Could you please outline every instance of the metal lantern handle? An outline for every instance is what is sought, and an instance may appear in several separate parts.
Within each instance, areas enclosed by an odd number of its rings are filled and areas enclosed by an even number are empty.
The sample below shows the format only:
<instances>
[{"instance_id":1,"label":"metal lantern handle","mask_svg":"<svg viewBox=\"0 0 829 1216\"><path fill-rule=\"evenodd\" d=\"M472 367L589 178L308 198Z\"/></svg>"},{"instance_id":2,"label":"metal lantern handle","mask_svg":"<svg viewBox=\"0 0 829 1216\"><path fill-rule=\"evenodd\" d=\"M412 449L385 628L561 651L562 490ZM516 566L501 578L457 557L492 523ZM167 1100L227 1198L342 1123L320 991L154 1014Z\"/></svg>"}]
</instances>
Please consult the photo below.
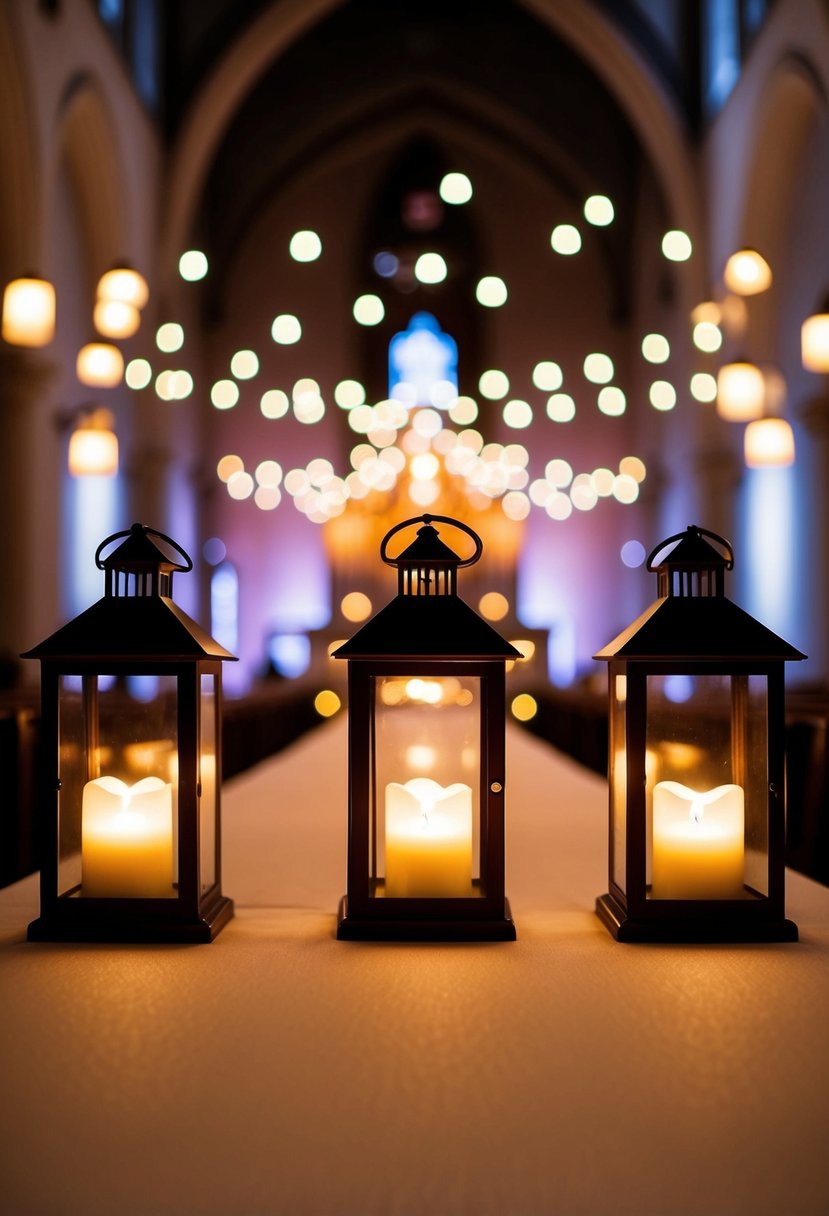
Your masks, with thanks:
<instances>
[{"instance_id":1,"label":"metal lantern handle","mask_svg":"<svg viewBox=\"0 0 829 1216\"><path fill-rule=\"evenodd\" d=\"M734 553L730 542L718 534L694 524L689 528L666 539L659 543L648 556L646 565L648 572L656 572L655 559L667 546L686 537L689 530L714 541L725 550L726 569L731 570L734 565Z\"/></svg>"},{"instance_id":2,"label":"metal lantern handle","mask_svg":"<svg viewBox=\"0 0 829 1216\"><path fill-rule=\"evenodd\" d=\"M412 525L420 523L429 525L436 521L448 524L466 533L475 543L475 552L467 559L459 559L458 568L464 568L476 563L482 555L483 549L483 543L480 537L472 528L458 520L440 515L425 514L404 521L394 526L384 537L380 549L380 557L383 562L392 566L397 566L397 559L387 557L387 545L394 534Z\"/></svg>"},{"instance_id":3,"label":"metal lantern handle","mask_svg":"<svg viewBox=\"0 0 829 1216\"><path fill-rule=\"evenodd\" d=\"M98 547L95 554L95 563L97 568L101 570L106 569L100 555L112 543L117 540L128 537L138 530L148 535L153 536L164 542L184 559L185 565L174 564L173 569L178 572L190 572L193 568L193 562L189 555L178 543L165 534L148 526L137 524L128 529L120 531L107 537Z\"/></svg>"}]
</instances>

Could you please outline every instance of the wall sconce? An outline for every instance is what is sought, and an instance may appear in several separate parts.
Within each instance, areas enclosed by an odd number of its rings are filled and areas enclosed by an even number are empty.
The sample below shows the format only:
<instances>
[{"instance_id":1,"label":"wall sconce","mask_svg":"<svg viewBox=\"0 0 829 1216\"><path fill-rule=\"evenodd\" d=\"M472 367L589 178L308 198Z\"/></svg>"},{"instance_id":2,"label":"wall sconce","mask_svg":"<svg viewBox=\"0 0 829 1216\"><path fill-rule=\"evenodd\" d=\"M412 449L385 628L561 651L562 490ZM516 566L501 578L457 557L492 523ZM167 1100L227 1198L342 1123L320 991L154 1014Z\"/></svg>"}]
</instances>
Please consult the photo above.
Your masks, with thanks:
<instances>
[{"instance_id":1,"label":"wall sconce","mask_svg":"<svg viewBox=\"0 0 829 1216\"><path fill-rule=\"evenodd\" d=\"M753 420L762 417L766 396L765 378L761 369L754 364L744 360L739 360L720 366L717 375L717 391L716 406L718 415L728 421L739 422Z\"/></svg>"},{"instance_id":2,"label":"wall sconce","mask_svg":"<svg viewBox=\"0 0 829 1216\"><path fill-rule=\"evenodd\" d=\"M68 456L68 471L73 477L94 476L114 477L118 472L119 454L118 440L114 428L114 416L110 410L103 408L94 408L81 412L69 439Z\"/></svg>"},{"instance_id":3,"label":"wall sconce","mask_svg":"<svg viewBox=\"0 0 829 1216\"><path fill-rule=\"evenodd\" d=\"M27 347L43 347L52 341L55 329L56 299L54 286L46 280L32 276L26 276L8 283L4 290L1 329L3 339L10 344Z\"/></svg>"},{"instance_id":4,"label":"wall sconce","mask_svg":"<svg viewBox=\"0 0 829 1216\"><path fill-rule=\"evenodd\" d=\"M795 459L795 445L793 432L791 426L787 420L775 417L768 417L750 422L746 428L744 439L744 454L746 466L754 468L765 467L783 467L793 464Z\"/></svg>"},{"instance_id":5,"label":"wall sconce","mask_svg":"<svg viewBox=\"0 0 829 1216\"><path fill-rule=\"evenodd\" d=\"M340 904L338 938L361 940L515 940L515 930L504 890L505 662L521 655L457 595L457 570L478 561L483 548L480 538L464 523L442 516L423 515L396 525L383 537L380 559L398 570L398 595L333 654L348 660L349 712L348 892ZM432 523L440 521L464 532L475 542L473 555L463 560L442 541ZM415 540L394 559L387 555L389 540L401 530L420 523Z\"/></svg>"},{"instance_id":6,"label":"wall sconce","mask_svg":"<svg viewBox=\"0 0 829 1216\"><path fill-rule=\"evenodd\" d=\"M797 926L784 917L785 837L784 734L784 662L806 657L724 596L724 572L734 567L731 546L715 533L693 526L658 545L648 557L648 569L658 573L658 598L637 620L594 657L609 663L609 781L610 803L609 892L597 899L596 912L614 937L622 941L788 941L797 939ZM673 546L660 562L655 561L667 546Z\"/></svg>"},{"instance_id":7,"label":"wall sconce","mask_svg":"<svg viewBox=\"0 0 829 1216\"><path fill-rule=\"evenodd\" d=\"M818 312L806 318L801 327L801 351L803 367L807 370L820 373L829 373L829 296L823 303Z\"/></svg>"},{"instance_id":8,"label":"wall sconce","mask_svg":"<svg viewBox=\"0 0 829 1216\"><path fill-rule=\"evenodd\" d=\"M761 293L769 288L772 282L772 273L769 264L757 250L747 247L732 254L726 262L723 278L728 289L738 295L747 296Z\"/></svg>"},{"instance_id":9,"label":"wall sconce","mask_svg":"<svg viewBox=\"0 0 829 1216\"><path fill-rule=\"evenodd\" d=\"M41 916L29 926L29 940L209 942L232 916L233 903L222 895L220 885L221 663L233 657L171 601L173 572L192 570L192 561L173 540L145 526L137 524L104 540L95 554L96 566L105 572L105 597L22 657L40 659L44 777L40 811L43 848L41 875ZM130 696L130 680L150 681L150 696ZM123 537L123 542L104 559L103 551Z\"/></svg>"},{"instance_id":10,"label":"wall sconce","mask_svg":"<svg viewBox=\"0 0 829 1216\"><path fill-rule=\"evenodd\" d=\"M90 342L83 346L78 354L76 362L76 374L79 381L84 385L96 387L115 387L121 382L124 372L124 361L120 350L110 343Z\"/></svg>"}]
</instances>

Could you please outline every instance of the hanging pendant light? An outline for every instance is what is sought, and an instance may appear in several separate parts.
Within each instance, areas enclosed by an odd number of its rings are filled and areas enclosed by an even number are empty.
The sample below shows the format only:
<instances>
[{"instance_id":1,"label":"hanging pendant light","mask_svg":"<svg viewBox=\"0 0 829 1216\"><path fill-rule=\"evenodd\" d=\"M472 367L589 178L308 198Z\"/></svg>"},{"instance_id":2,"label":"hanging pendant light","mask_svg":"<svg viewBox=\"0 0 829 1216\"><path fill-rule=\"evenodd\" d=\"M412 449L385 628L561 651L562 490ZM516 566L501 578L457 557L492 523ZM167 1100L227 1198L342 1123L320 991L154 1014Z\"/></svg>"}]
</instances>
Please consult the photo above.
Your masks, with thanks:
<instances>
[{"instance_id":1,"label":"hanging pendant light","mask_svg":"<svg viewBox=\"0 0 829 1216\"><path fill-rule=\"evenodd\" d=\"M735 252L728 258L724 271L724 281L729 290L741 296L747 296L761 293L769 288L772 282L772 271L767 261L756 249L745 247Z\"/></svg>"},{"instance_id":2,"label":"hanging pendant light","mask_svg":"<svg viewBox=\"0 0 829 1216\"><path fill-rule=\"evenodd\" d=\"M756 365L745 360L737 360L720 367L717 376L717 393L716 406L718 415L728 421L741 422L757 419L762 416L766 393L765 379L762 370Z\"/></svg>"},{"instance_id":3,"label":"hanging pendant light","mask_svg":"<svg viewBox=\"0 0 829 1216\"><path fill-rule=\"evenodd\" d=\"M750 422L746 428L744 439L744 452L746 465L751 468L770 467L783 467L793 464L795 457L795 447L793 431L788 421L782 418L768 417Z\"/></svg>"},{"instance_id":4,"label":"hanging pendant light","mask_svg":"<svg viewBox=\"0 0 829 1216\"><path fill-rule=\"evenodd\" d=\"M98 387L113 387L118 385L123 378L124 368L123 356L118 348L108 343L91 342L82 347L77 356L76 367L77 378L84 385Z\"/></svg>"},{"instance_id":5,"label":"hanging pendant light","mask_svg":"<svg viewBox=\"0 0 829 1216\"><path fill-rule=\"evenodd\" d=\"M68 453L68 470L72 477L94 476L113 477L117 474L119 453L118 440L114 430L114 418L112 412L104 408L98 408L82 414L70 437Z\"/></svg>"},{"instance_id":6,"label":"hanging pendant light","mask_svg":"<svg viewBox=\"0 0 829 1216\"><path fill-rule=\"evenodd\" d=\"M54 338L56 305L55 288L49 281L30 275L13 280L5 286L2 309L2 336L5 341L13 345L28 347L41 347L47 345Z\"/></svg>"},{"instance_id":7,"label":"hanging pendant light","mask_svg":"<svg viewBox=\"0 0 829 1216\"><path fill-rule=\"evenodd\" d=\"M801 327L801 351L803 367L807 370L820 373L829 373L829 297L827 297L816 313L806 318Z\"/></svg>"},{"instance_id":8,"label":"hanging pendant light","mask_svg":"<svg viewBox=\"0 0 829 1216\"><path fill-rule=\"evenodd\" d=\"M99 299L94 306L93 315L93 321L96 332L105 337L114 338L128 338L135 334L140 326L140 315L138 309L131 304L123 301L104 299Z\"/></svg>"},{"instance_id":9,"label":"hanging pendant light","mask_svg":"<svg viewBox=\"0 0 829 1216\"><path fill-rule=\"evenodd\" d=\"M98 283L96 295L98 300L109 300L128 304L139 311L145 307L149 297L149 288L143 276L131 266L124 264L112 268L103 274Z\"/></svg>"}]
</instances>

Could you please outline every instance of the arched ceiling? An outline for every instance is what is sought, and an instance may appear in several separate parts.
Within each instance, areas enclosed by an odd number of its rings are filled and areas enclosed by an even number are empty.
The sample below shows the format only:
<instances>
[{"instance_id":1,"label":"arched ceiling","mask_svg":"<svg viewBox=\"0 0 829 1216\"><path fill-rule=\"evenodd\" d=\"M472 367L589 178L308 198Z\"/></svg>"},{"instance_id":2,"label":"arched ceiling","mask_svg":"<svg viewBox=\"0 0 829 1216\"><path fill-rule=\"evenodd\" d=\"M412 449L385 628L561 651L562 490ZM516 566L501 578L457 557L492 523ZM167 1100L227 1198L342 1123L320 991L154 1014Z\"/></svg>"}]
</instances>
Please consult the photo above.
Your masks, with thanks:
<instances>
[{"instance_id":1,"label":"arched ceiling","mask_svg":"<svg viewBox=\"0 0 829 1216\"><path fill-rule=\"evenodd\" d=\"M378 130L417 123L434 140L446 126L497 146L501 154L519 158L579 204L590 191L607 192L614 200L618 222L604 235L608 261L620 292L627 275L632 221L643 158L631 124L598 76L553 29L513 0L468 0L462 3L428 0L407 6L384 0L345 0L272 61L239 105L216 150L200 201L197 236L211 252L214 290L220 293L225 271L246 230L275 191L319 162L376 136ZM187 28L190 56L177 47L178 89L169 99L172 122L183 113L187 88L194 88L221 47L241 32L263 6L250 0L230 6L211 0L201 8L201 17Z\"/></svg>"}]
</instances>

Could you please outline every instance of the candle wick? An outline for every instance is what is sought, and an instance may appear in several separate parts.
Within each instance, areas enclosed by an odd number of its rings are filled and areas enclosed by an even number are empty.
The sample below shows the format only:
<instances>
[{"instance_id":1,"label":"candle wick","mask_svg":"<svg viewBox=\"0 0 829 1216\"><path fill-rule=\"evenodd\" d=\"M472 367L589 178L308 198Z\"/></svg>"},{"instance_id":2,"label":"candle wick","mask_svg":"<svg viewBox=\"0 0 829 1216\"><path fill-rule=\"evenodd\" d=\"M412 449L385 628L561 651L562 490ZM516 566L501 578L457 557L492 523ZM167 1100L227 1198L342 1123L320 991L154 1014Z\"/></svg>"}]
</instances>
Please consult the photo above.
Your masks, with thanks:
<instances>
[{"instance_id":1,"label":"candle wick","mask_svg":"<svg viewBox=\"0 0 829 1216\"><path fill-rule=\"evenodd\" d=\"M704 805L701 799L694 799L691 804L689 815L692 820L698 823L700 822L704 815Z\"/></svg>"}]
</instances>

